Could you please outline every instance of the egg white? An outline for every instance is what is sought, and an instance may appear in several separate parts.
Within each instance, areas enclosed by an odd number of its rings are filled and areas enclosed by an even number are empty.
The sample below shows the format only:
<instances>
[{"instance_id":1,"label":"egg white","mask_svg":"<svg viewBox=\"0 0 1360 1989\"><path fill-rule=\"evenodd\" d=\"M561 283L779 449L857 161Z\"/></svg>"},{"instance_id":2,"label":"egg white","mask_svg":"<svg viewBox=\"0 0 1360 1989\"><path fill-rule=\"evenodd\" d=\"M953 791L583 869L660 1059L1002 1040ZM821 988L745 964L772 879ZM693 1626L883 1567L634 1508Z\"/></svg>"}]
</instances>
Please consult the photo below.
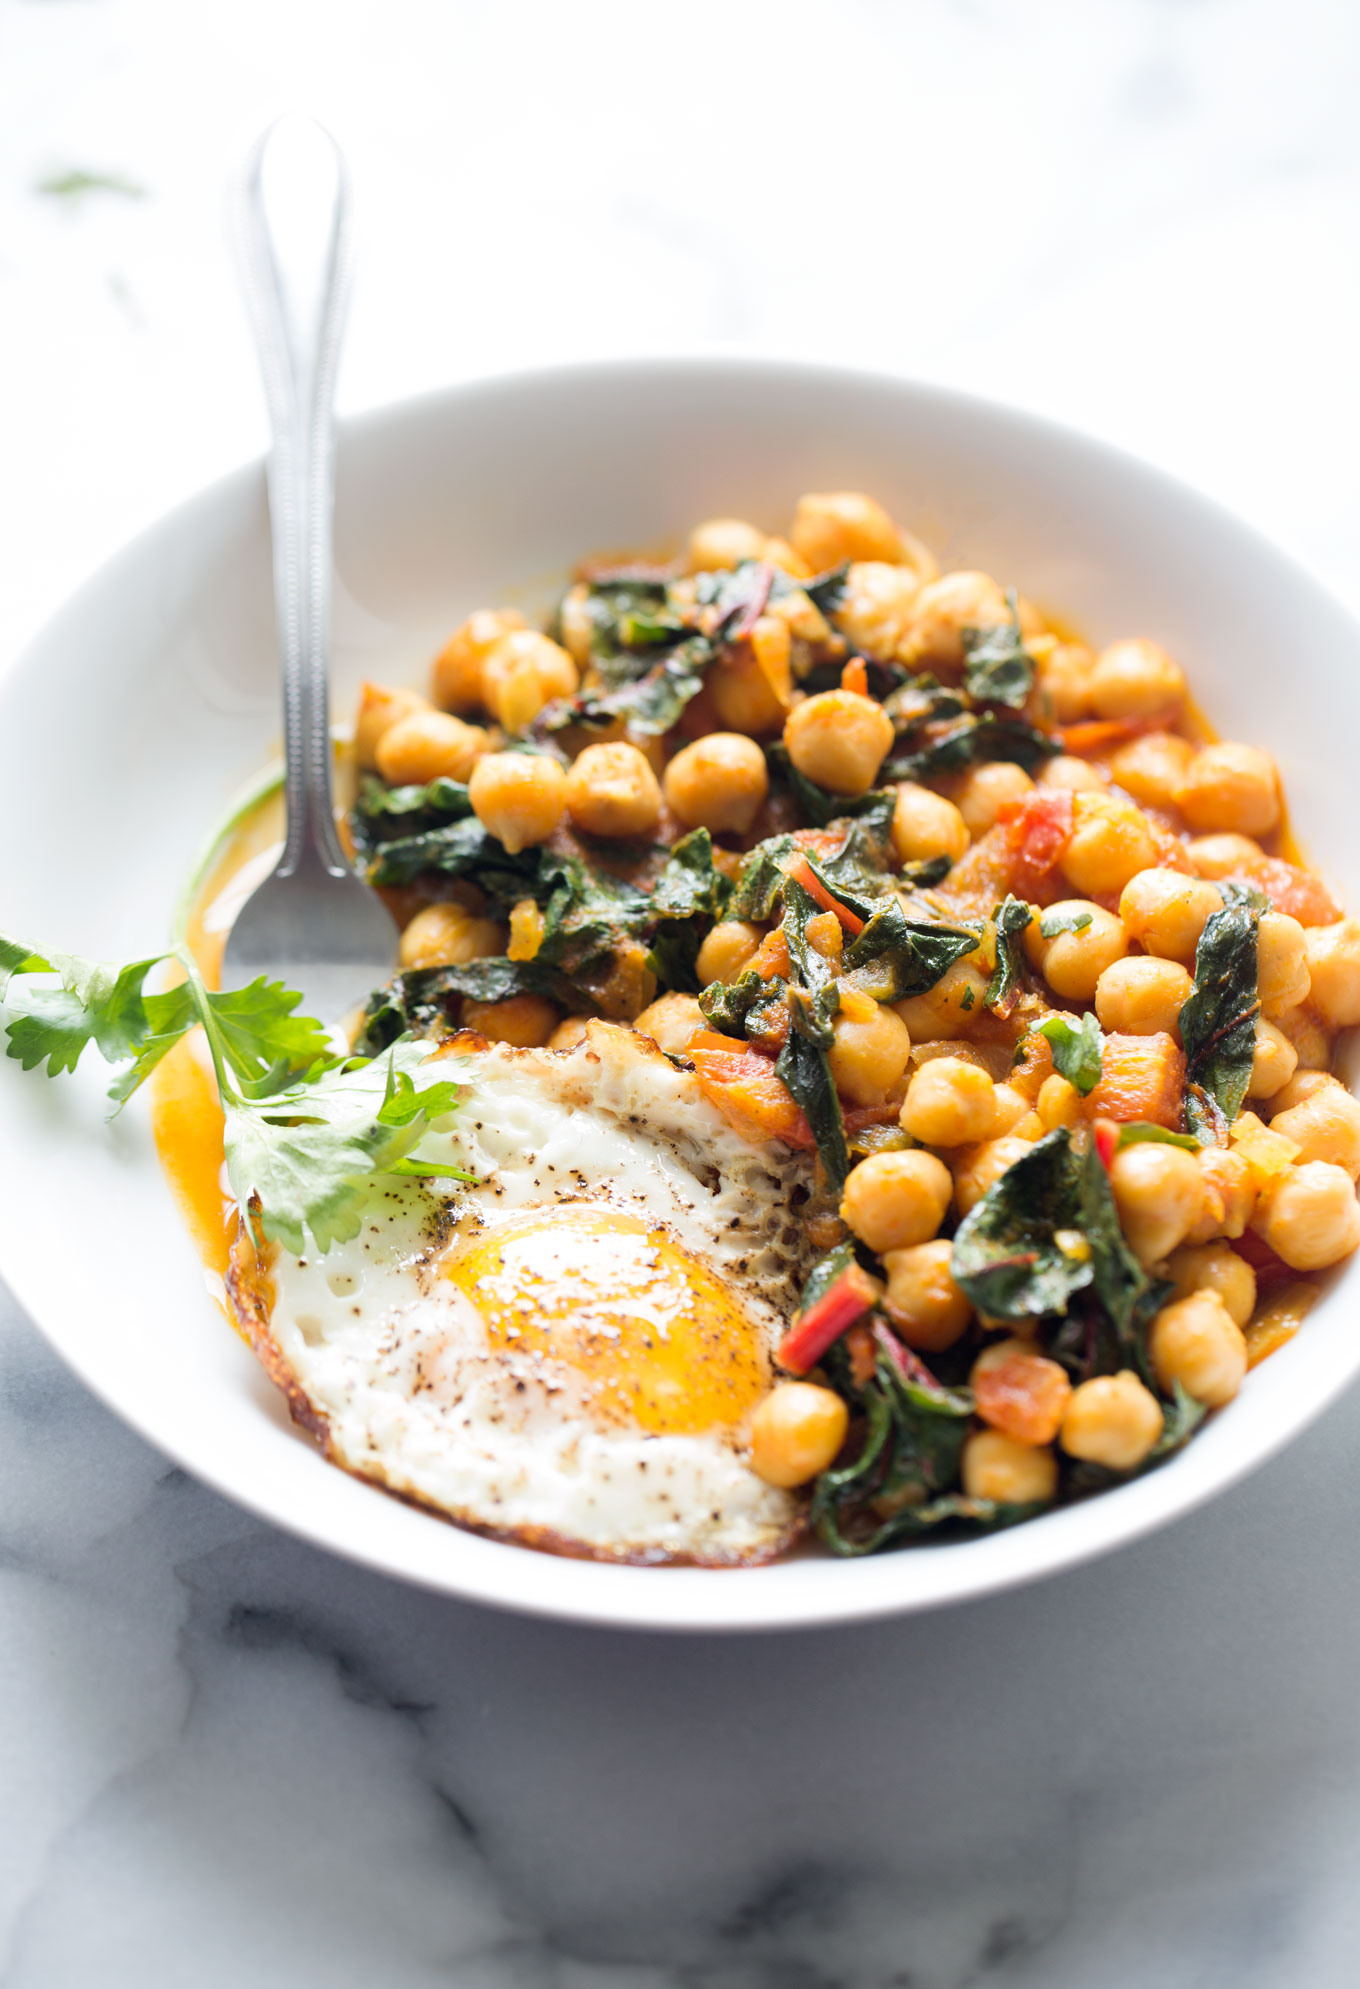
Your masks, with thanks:
<instances>
[{"instance_id":1,"label":"egg white","mask_svg":"<svg viewBox=\"0 0 1360 1989\"><path fill-rule=\"evenodd\" d=\"M463 1087L446 1141L449 1162L476 1178L376 1181L357 1238L312 1258L277 1253L263 1266L244 1243L228 1281L236 1311L298 1417L340 1466L477 1529L595 1558L723 1564L769 1559L799 1531L804 1501L757 1478L747 1460L744 1424L652 1430L603 1395L591 1372L545 1352L541 1329L523 1350L489 1326L475 1295L446 1275L459 1252L531 1229L546 1278L570 1297L579 1226L618 1224L619 1291L659 1235L720 1281L770 1382L770 1357L795 1302L807 1249L791 1201L808 1178L806 1157L746 1143L704 1097L692 1073L678 1069L646 1038L612 1024L591 1023L585 1042L570 1052L516 1050L464 1036L442 1047L447 1074Z\"/></svg>"}]
</instances>

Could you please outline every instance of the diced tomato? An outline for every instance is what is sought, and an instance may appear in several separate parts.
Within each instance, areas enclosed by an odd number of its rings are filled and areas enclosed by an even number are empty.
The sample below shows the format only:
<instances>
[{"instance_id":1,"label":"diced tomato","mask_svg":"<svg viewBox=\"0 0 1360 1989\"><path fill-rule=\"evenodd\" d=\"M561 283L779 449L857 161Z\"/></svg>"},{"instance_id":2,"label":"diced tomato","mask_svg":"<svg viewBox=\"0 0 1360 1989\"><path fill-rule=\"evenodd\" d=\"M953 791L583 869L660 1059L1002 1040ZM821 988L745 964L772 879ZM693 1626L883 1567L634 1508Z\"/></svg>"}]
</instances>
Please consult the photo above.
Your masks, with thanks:
<instances>
[{"instance_id":1,"label":"diced tomato","mask_svg":"<svg viewBox=\"0 0 1360 1989\"><path fill-rule=\"evenodd\" d=\"M1185 1076L1185 1055L1169 1034L1162 1032L1139 1036L1114 1033L1105 1038L1102 1050L1102 1076L1086 1101L1086 1112L1091 1118L1102 1117L1122 1123L1148 1121L1174 1131L1180 1130Z\"/></svg>"},{"instance_id":2,"label":"diced tomato","mask_svg":"<svg viewBox=\"0 0 1360 1989\"><path fill-rule=\"evenodd\" d=\"M1310 872L1278 858L1264 858L1245 867L1243 873L1265 893L1276 910L1287 914L1306 926L1328 924L1342 918L1342 909L1321 879Z\"/></svg>"},{"instance_id":3,"label":"diced tomato","mask_svg":"<svg viewBox=\"0 0 1360 1989\"><path fill-rule=\"evenodd\" d=\"M855 656L849 659L843 667L841 678L841 686L843 690L863 695L868 695L868 683L867 670L863 658Z\"/></svg>"},{"instance_id":4,"label":"diced tomato","mask_svg":"<svg viewBox=\"0 0 1360 1989\"><path fill-rule=\"evenodd\" d=\"M755 971L764 981L779 978L789 979L790 971L790 961L786 936L781 926L765 934L756 952L749 961L747 971Z\"/></svg>"},{"instance_id":5,"label":"diced tomato","mask_svg":"<svg viewBox=\"0 0 1360 1989\"><path fill-rule=\"evenodd\" d=\"M774 1137L800 1149L816 1146L807 1118L775 1071L772 1059L756 1048L739 1044L736 1040L711 1031L699 1031L686 1046L686 1055L693 1061L700 1088L744 1137L759 1145Z\"/></svg>"},{"instance_id":6,"label":"diced tomato","mask_svg":"<svg viewBox=\"0 0 1360 1989\"><path fill-rule=\"evenodd\" d=\"M816 1301L799 1315L780 1344L776 1356L779 1365L793 1374L806 1374L819 1362L833 1343L875 1304L880 1289L878 1282L853 1261Z\"/></svg>"},{"instance_id":7,"label":"diced tomato","mask_svg":"<svg viewBox=\"0 0 1360 1989\"><path fill-rule=\"evenodd\" d=\"M1013 853L1009 889L1020 897L1030 897L1060 858L1073 831L1073 795L1071 790L1039 786L1017 801L1004 805L997 818L1005 824Z\"/></svg>"},{"instance_id":8,"label":"diced tomato","mask_svg":"<svg viewBox=\"0 0 1360 1989\"><path fill-rule=\"evenodd\" d=\"M864 921L839 901L820 881L804 857L787 867L786 874L802 886L824 910L833 912L846 932L853 938L863 930Z\"/></svg>"},{"instance_id":9,"label":"diced tomato","mask_svg":"<svg viewBox=\"0 0 1360 1989\"><path fill-rule=\"evenodd\" d=\"M986 1423L1021 1442L1035 1445L1051 1443L1056 1436L1072 1388L1061 1365L1039 1353L1016 1350L985 1357L976 1364L972 1377L977 1413Z\"/></svg>"}]
</instances>

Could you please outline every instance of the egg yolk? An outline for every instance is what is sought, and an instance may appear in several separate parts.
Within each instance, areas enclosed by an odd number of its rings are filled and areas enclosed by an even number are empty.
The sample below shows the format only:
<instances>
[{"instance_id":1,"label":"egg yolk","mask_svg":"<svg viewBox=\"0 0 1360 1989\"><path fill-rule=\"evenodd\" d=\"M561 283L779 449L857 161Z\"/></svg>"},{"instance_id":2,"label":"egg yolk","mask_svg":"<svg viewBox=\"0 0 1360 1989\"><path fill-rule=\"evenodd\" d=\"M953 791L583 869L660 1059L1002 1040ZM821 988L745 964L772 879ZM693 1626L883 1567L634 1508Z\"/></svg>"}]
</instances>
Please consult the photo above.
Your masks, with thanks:
<instances>
[{"instance_id":1,"label":"egg yolk","mask_svg":"<svg viewBox=\"0 0 1360 1989\"><path fill-rule=\"evenodd\" d=\"M481 1234L447 1260L444 1273L478 1308L492 1343L544 1354L572 1366L591 1386L592 1406L614 1417L623 1414L652 1434L689 1434L742 1421L769 1387L769 1368L757 1331L732 1291L708 1266L678 1245L666 1232L619 1211L567 1206L514 1219Z\"/></svg>"}]
</instances>

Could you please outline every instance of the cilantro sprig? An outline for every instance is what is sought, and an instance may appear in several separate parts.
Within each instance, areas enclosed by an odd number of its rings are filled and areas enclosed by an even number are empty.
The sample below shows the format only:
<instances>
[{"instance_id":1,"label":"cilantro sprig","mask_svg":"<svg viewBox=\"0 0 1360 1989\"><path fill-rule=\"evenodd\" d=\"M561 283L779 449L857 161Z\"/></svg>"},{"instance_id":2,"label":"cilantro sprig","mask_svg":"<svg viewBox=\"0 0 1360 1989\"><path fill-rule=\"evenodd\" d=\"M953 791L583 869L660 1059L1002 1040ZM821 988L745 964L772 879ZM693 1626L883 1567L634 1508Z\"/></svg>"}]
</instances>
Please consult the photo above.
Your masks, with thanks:
<instances>
[{"instance_id":1,"label":"cilantro sprig","mask_svg":"<svg viewBox=\"0 0 1360 1989\"><path fill-rule=\"evenodd\" d=\"M300 1254L311 1242L322 1251L359 1233L364 1187L378 1173L460 1175L458 1169L421 1145L457 1103L458 1085L441 1079L418 1082L429 1045L399 1040L377 1060L337 1053L319 1021L295 1014L301 995L262 977L244 988L220 992L208 989L192 955L184 945L122 967L61 953L44 953L0 933L0 1002L9 1010L7 1054L29 1071L45 1065L49 1077L72 1072L91 1041L114 1072L108 1089L116 1112L192 1027L203 1027L225 1116L225 1158L232 1191L257 1233ZM183 982L159 994L145 991L151 971L173 960L183 970Z\"/></svg>"}]
</instances>

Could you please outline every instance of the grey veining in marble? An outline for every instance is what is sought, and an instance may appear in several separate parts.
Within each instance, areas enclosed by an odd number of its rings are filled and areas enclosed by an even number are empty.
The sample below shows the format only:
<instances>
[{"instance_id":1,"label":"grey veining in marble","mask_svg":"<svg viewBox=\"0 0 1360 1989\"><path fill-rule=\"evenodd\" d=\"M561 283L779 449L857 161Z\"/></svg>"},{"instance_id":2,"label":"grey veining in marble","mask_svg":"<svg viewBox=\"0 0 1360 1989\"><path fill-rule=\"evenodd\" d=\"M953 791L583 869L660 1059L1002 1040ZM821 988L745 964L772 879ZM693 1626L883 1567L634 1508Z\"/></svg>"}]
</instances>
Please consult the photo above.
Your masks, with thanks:
<instances>
[{"instance_id":1,"label":"grey veining in marble","mask_svg":"<svg viewBox=\"0 0 1360 1989\"><path fill-rule=\"evenodd\" d=\"M1350 1989L1360 1978L1359 1399L1215 1507L1104 1563L987 1604L851 1633L668 1641L534 1624L435 1599L333 1561L239 1514L154 1455L89 1399L0 1295L0 1985L32 1989L1030 1989ZM224 174L269 115L299 101L332 123L355 165L364 261L341 400L352 408L472 373L566 356L722 343L854 359L1009 396L1145 451L1242 509L1360 602L1360 14L1345 0L700 0L687 6L473 0L0 0L0 544L0 664L91 564L158 511L261 444L255 387L216 223ZM57 200L34 183L69 165L123 171L146 193Z\"/></svg>"}]
</instances>

